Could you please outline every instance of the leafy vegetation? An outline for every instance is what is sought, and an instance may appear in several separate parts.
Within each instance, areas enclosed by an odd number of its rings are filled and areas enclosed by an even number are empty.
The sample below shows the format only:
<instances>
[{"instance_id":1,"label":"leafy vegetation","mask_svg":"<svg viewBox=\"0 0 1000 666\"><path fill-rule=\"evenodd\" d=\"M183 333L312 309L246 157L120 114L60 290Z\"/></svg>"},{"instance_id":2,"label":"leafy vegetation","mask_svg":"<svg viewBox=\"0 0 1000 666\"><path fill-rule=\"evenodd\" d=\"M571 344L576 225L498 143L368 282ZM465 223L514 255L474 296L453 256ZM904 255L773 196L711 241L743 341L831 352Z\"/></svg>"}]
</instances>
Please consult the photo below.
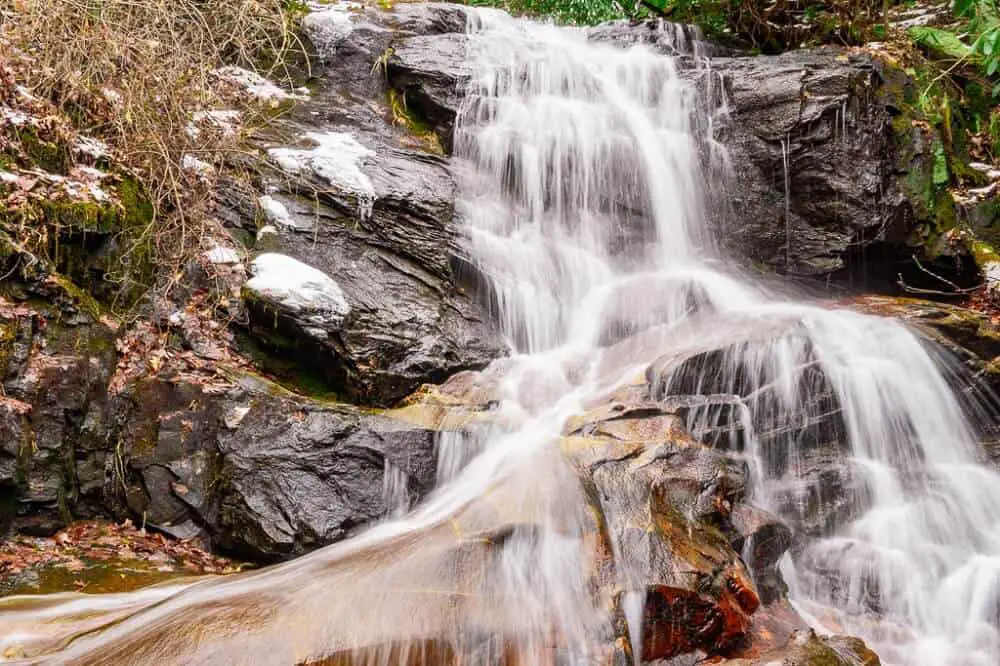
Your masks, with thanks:
<instances>
[{"instance_id":1,"label":"leafy vegetation","mask_svg":"<svg viewBox=\"0 0 1000 666\"><path fill-rule=\"evenodd\" d=\"M514 14L522 14L541 17L549 17L559 23L581 25L593 25L601 22L624 18L635 18L646 15L646 11L641 4L633 5L627 0L620 2L616 0L465 0L468 5L498 7Z\"/></svg>"},{"instance_id":2,"label":"leafy vegetation","mask_svg":"<svg viewBox=\"0 0 1000 666\"><path fill-rule=\"evenodd\" d=\"M766 53L772 53L799 46L820 43L858 44L873 38L882 38L885 34L885 16L889 3L882 0L643 0L650 8L672 20L700 25L713 38L730 42Z\"/></svg>"},{"instance_id":3,"label":"leafy vegetation","mask_svg":"<svg viewBox=\"0 0 1000 666\"><path fill-rule=\"evenodd\" d=\"M929 26L914 26L909 31L910 37L931 55L939 59L954 61L948 72L964 67L977 71L981 76L992 78L1000 71L1000 13L996 0L956 0L951 9L959 22L946 28ZM991 82L991 97L1000 97L1000 82Z\"/></svg>"},{"instance_id":4,"label":"leafy vegetation","mask_svg":"<svg viewBox=\"0 0 1000 666\"><path fill-rule=\"evenodd\" d=\"M622 18L636 19L651 16L663 16L671 20L699 25L710 37L765 52L776 52L805 43L838 41L847 44L859 43L875 36L884 35L885 0L559 0L466 0L469 4L498 6L514 13L551 17L558 22L586 25Z\"/></svg>"}]
</instances>

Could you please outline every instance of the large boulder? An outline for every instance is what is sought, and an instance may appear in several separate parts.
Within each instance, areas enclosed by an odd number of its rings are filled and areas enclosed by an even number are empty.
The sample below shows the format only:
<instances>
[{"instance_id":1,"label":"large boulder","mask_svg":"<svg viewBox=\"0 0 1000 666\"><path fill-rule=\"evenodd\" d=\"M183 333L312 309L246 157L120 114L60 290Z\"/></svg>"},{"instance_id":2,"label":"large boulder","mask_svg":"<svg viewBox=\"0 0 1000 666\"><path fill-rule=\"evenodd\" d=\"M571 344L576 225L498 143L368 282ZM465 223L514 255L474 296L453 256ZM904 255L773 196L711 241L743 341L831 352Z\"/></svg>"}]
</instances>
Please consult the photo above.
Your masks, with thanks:
<instances>
[{"instance_id":1,"label":"large boulder","mask_svg":"<svg viewBox=\"0 0 1000 666\"><path fill-rule=\"evenodd\" d=\"M148 525L180 537L204 536L216 547L255 560L270 560L298 554L342 539L356 529L413 504L433 487L435 478L435 437L433 431L345 405L319 403L287 392L265 380L234 370L230 380L217 375L147 376L129 385L118 395L118 407L124 424L121 437L122 472L109 482L108 492L118 498L121 511L144 517Z\"/></svg>"},{"instance_id":2,"label":"large boulder","mask_svg":"<svg viewBox=\"0 0 1000 666\"><path fill-rule=\"evenodd\" d=\"M309 325L279 306L277 317L255 298L252 282L245 294L251 295L249 333L264 349L264 368L268 357L293 360L310 372L317 371L334 393L352 401L380 405L396 403L424 382L437 382L460 370L480 368L506 352L506 346L472 289L453 268L458 252L454 214L455 186L449 161L441 155L437 142L415 131L409 119L411 99L390 96L383 74L395 42L418 32L461 31L465 21L463 8L432 4L400 5L395 11L330 9L314 16L307 28L330 65L322 72L323 86L280 118L258 140L272 167L258 172L254 189L229 185L220 193L223 219L249 242L252 252L281 253L334 279L346 301L343 320L334 327ZM317 328L326 330L325 340L317 347Z\"/></svg>"},{"instance_id":3,"label":"large boulder","mask_svg":"<svg viewBox=\"0 0 1000 666\"><path fill-rule=\"evenodd\" d=\"M851 254L876 241L903 241L913 219L907 196L896 181L903 175L894 163L896 151L891 124L893 110L879 98L884 66L868 55L827 48L760 57L715 59L711 66L724 77L731 116L721 138L727 148L733 168L731 208L721 213L733 221L724 227L723 237L730 250L785 273L806 276L828 275L844 269Z\"/></svg>"}]
</instances>

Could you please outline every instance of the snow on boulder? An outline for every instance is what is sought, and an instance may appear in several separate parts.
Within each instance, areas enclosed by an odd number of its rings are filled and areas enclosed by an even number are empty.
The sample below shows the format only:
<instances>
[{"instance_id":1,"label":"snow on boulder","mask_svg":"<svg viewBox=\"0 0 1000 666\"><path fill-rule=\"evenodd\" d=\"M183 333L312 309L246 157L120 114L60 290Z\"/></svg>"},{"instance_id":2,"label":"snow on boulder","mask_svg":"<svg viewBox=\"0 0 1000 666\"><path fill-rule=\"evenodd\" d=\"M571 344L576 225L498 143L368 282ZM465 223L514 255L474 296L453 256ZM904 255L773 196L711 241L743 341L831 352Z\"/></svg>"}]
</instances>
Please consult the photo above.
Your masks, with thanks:
<instances>
[{"instance_id":1,"label":"snow on boulder","mask_svg":"<svg viewBox=\"0 0 1000 666\"><path fill-rule=\"evenodd\" d=\"M363 4L359 2L348 2L336 2L328 5L314 4L310 6L311 12L302 18L302 27L312 42L324 56L330 57L337 46L353 32L353 24L352 15L363 11Z\"/></svg>"},{"instance_id":2,"label":"snow on boulder","mask_svg":"<svg viewBox=\"0 0 1000 666\"><path fill-rule=\"evenodd\" d=\"M243 286L251 299L262 301L288 316L310 336L324 340L328 333L340 329L351 310L346 297L337 282L324 273L289 256L276 253L264 253L254 259L251 265L252 278Z\"/></svg>"},{"instance_id":3,"label":"snow on boulder","mask_svg":"<svg viewBox=\"0 0 1000 666\"><path fill-rule=\"evenodd\" d=\"M356 196L361 220L367 220L371 215L376 196L372 181L360 168L364 160L375 155L374 151L360 144L351 134L336 132L320 133L312 132L304 136L315 145L311 149L288 148L275 148L267 151L282 170L290 174L310 172L341 191Z\"/></svg>"}]
</instances>

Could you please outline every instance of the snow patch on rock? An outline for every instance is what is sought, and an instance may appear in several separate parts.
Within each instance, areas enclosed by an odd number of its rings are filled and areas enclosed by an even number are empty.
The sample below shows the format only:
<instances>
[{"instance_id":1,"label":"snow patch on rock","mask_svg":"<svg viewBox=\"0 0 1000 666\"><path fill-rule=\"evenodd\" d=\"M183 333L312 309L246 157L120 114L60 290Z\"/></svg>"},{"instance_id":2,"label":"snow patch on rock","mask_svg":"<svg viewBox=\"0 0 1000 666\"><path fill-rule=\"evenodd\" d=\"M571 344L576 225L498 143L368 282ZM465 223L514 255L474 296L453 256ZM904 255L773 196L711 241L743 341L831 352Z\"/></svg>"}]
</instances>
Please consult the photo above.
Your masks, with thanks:
<instances>
[{"instance_id":1,"label":"snow patch on rock","mask_svg":"<svg viewBox=\"0 0 1000 666\"><path fill-rule=\"evenodd\" d=\"M350 35L353 29L352 13L360 10L363 6L358 2L340 2L331 4L310 3L311 12L302 18L302 27L318 50L326 55L330 55L337 45Z\"/></svg>"},{"instance_id":2,"label":"snow patch on rock","mask_svg":"<svg viewBox=\"0 0 1000 666\"><path fill-rule=\"evenodd\" d=\"M279 103L284 101L303 98L302 96L290 93L253 71L234 66L227 66L214 70L215 75L222 80L227 81L244 89L250 96L259 101Z\"/></svg>"},{"instance_id":3,"label":"snow patch on rock","mask_svg":"<svg viewBox=\"0 0 1000 666\"><path fill-rule=\"evenodd\" d=\"M275 253L265 253L254 259L251 265L252 278L245 284L245 288L256 298L272 303L294 318L308 334L319 339L325 339L329 332L339 330L351 309L344 294L337 282L321 271L286 255Z\"/></svg>"},{"instance_id":4,"label":"snow patch on rock","mask_svg":"<svg viewBox=\"0 0 1000 666\"><path fill-rule=\"evenodd\" d=\"M299 216L293 215L281 201L270 195L265 195L260 197L258 201L266 221L270 225L274 225L304 231L308 231L314 228L312 221L304 216Z\"/></svg>"},{"instance_id":5,"label":"snow patch on rock","mask_svg":"<svg viewBox=\"0 0 1000 666\"><path fill-rule=\"evenodd\" d=\"M15 126L23 126L28 124L32 121L32 117L21 111L4 106L0 106L0 116L7 124Z\"/></svg>"},{"instance_id":6,"label":"snow patch on rock","mask_svg":"<svg viewBox=\"0 0 1000 666\"><path fill-rule=\"evenodd\" d=\"M235 137L237 127L241 124L242 114L236 110L196 111L192 116L192 122L187 125L185 132L193 139L197 139L201 132L199 125L210 127L219 131L225 137Z\"/></svg>"},{"instance_id":7,"label":"snow patch on rock","mask_svg":"<svg viewBox=\"0 0 1000 666\"><path fill-rule=\"evenodd\" d=\"M264 195L259 198L259 204L266 220L271 223L289 226L292 226L291 216L285 205L270 195Z\"/></svg>"},{"instance_id":8,"label":"snow patch on rock","mask_svg":"<svg viewBox=\"0 0 1000 666\"><path fill-rule=\"evenodd\" d=\"M36 102L40 99L33 94L29 89L22 85L19 84L15 86L15 90L20 96L26 100L32 102Z\"/></svg>"},{"instance_id":9,"label":"snow patch on rock","mask_svg":"<svg viewBox=\"0 0 1000 666\"><path fill-rule=\"evenodd\" d=\"M272 236L278 236L278 230L275 226L271 225L265 225L258 230L256 237L258 241L262 241L267 239Z\"/></svg>"},{"instance_id":10,"label":"snow patch on rock","mask_svg":"<svg viewBox=\"0 0 1000 666\"><path fill-rule=\"evenodd\" d=\"M232 265L241 263L241 259L239 254L235 249L228 247L217 245L203 253L205 260L212 264L221 265Z\"/></svg>"},{"instance_id":11,"label":"snow patch on rock","mask_svg":"<svg viewBox=\"0 0 1000 666\"><path fill-rule=\"evenodd\" d=\"M181 164L182 168L196 173L203 176L206 176L214 172L214 167L210 164L199 159L190 154L185 154L182 158Z\"/></svg>"},{"instance_id":12,"label":"snow patch on rock","mask_svg":"<svg viewBox=\"0 0 1000 666\"><path fill-rule=\"evenodd\" d=\"M270 155L283 170L294 175L308 171L342 191L356 196L359 207L359 214L362 220L367 220L371 215L376 196L372 181L361 169L362 160L375 156L374 151L362 145L349 133L331 132L327 133L309 133L304 136L317 145L312 149L276 148L268 151Z\"/></svg>"},{"instance_id":13,"label":"snow patch on rock","mask_svg":"<svg viewBox=\"0 0 1000 666\"><path fill-rule=\"evenodd\" d=\"M96 160L104 158L108 156L110 151L108 146L104 142L90 137L80 136L73 147L76 153L90 157Z\"/></svg>"}]
</instances>

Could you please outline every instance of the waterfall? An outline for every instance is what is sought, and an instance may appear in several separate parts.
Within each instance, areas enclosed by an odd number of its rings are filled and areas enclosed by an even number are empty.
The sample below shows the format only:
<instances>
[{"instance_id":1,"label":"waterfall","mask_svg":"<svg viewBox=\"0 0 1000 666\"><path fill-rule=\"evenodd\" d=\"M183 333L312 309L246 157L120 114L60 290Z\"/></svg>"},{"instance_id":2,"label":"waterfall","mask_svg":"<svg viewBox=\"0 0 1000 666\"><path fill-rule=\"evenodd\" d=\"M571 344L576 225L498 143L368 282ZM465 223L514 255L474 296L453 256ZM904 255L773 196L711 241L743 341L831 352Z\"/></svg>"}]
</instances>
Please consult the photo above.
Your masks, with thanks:
<instances>
[{"instance_id":1,"label":"waterfall","mask_svg":"<svg viewBox=\"0 0 1000 666\"><path fill-rule=\"evenodd\" d=\"M607 614L588 594L581 534L587 518L578 482L557 448L564 421L635 371L657 360L657 399L691 398L686 420L693 433L710 433L736 423L741 434L715 442L748 459L754 502L789 520L802 537L783 565L796 606L822 628L837 626L868 639L889 665L997 664L1000 654L1000 475L979 463L975 429L945 377L949 360L898 321L790 301L723 267L707 221L705 181L719 155L712 122L724 104L701 86L719 87L702 59L664 56L642 45L623 48L589 41L586 31L518 20L494 10L471 11L468 65L473 74L455 129L463 260L477 273L513 352L502 364L499 411L518 424L514 429L488 428L482 436L442 435L438 442L438 489L424 504L346 541L258 573L162 591L148 607L132 596L107 601L121 619L94 636L81 635L50 663L291 663L361 646L387 645L370 663L419 663L415 655L457 654L469 663L551 663L552 636L558 636L561 663L585 663L608 628ZM817 490L809 468L833 457L844 460L858 480L836 520L818 527L805 525L804 509ZM614 556L632 643L641 636L644 562L638 553L621 550ZM394 467L385 484L386 503L401 512L406 508L405 479ZM497 513L516 526L500 536L485 529ZM485 540L501 544L489 557L474 547ZM202 633L186 630L192 617L207 621ZM40 607L25 622L59 613ZM686 34L678 30L677 52L684 53ZM616 343L633 341L625 357ZM482 569L482 580L463 577Z\"/></svg>"},{"instance_id":2,"label":"waterfall","mask_svg":"<svg viewBox=\"0 0 1000 666\"><path fill-rule=\"evenodd\" d=\"M472 55L476 75L457 128L456 153L477 166L462 186L468 257L488 279L497 312L516 350L555 364L563 352L598 358L608 342L656 325L667 330L699 316L709 322L740 316L751 333L763 322L786 321L783 331L760 340L731 339L709 367L680 363L665 372L663 396L688 393L738 395L747 434L742 449L750 457L756 502L798 524L804 492L815 491L801 476L805 465L823 445L835 444L862 476L863 489L848 499L852 514L794 551L791 563L795 600L815 617L821 608L849 630L869 639L889 664L986 664L1000 661L1000 475L978 463L976 435L943 373L949 362L897 321L789 302L754 286L747 278L717 272L702 203L701 185L713 141L698 128L710 128L715 109L698 105L697 77L679 75L677 62L641 48L619 50L586 42L583 32L515 21L497 12L480 13ZM787 138L782 140L787 244L791 173ZM689 411L690 426L710 413L708 406ZM668 349L648 348L649 358Z\"/></svg>"}]
</instances>

